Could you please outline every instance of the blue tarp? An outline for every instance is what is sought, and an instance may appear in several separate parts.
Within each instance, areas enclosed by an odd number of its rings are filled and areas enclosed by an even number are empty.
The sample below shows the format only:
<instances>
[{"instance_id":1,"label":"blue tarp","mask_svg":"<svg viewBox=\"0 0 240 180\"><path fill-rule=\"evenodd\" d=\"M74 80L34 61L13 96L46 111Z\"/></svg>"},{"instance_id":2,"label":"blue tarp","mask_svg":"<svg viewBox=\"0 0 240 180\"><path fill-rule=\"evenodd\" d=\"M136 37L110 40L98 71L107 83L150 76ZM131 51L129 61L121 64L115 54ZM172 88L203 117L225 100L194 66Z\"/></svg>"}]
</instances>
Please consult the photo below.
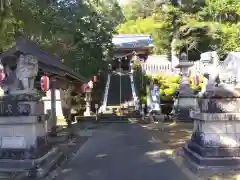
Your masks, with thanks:
<instances>
[{"instance_id":1,"label":"blue tarp","mask_svg":"<svg viewBox=\"0 0 240 180\"><path fill-rule=\"evenodd\" d=\"M136 48L153 47L153 41L150 35L142 34L119 34L121 35L117 35L113 36L112 43L113 43L115 48L129 49Z\"/></svg>"}]
</instances>

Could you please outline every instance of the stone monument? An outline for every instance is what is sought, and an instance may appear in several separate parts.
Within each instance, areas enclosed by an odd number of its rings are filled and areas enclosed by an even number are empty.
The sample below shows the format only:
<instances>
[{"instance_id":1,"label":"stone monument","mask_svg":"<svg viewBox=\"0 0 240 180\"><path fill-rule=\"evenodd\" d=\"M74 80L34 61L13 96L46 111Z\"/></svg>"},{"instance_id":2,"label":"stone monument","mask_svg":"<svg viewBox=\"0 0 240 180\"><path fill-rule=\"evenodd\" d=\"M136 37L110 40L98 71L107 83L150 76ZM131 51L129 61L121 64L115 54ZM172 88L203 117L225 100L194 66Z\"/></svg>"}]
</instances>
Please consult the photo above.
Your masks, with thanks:
<instances>
[{"instance_id":1,"label":"stone monument","mask_svg":"<svg viewBox=\"0 0 240 180\"><path fill-rule=\"evenodd\" d=\"M195 96L190 86L189 79L188 74L189 76L189 67L193 66L193 64L189 62L188 62L186 53L182 53L180 57L180 59L179 64L174 68L180 68L180 73L181 77L179 87L177 91L177 98L174 100L178 102L176 103L175 101L174 113L175 113L174 117L179 121L188 121L192 119L189 116L189 110L195 106Z\"/></svg>"},{"instance_id":2,"label":"stone monument","mask_svg":"<svg viewBox=\"0 0 240 180\"><path fill-rule=\"evenodd\" d=\"M44 105L37 93L34 87L34 80L37 75L38 71L38 60L34 56L27 54L22 54L18 57L12 58L12 61L8 61L8 59L1 59L4 69L6 73L6 77L2 85L5 91L4 95L0 99L0 137L1 141L0 146L0 152L1 158L6 159L16 159L21 160L35 157L39 150L41 150L41 146L44 142L46 134L44 109ZM14 163L23 163L17 161Z\"/></svg>"},{"instance_id":3,"label":"stone monument","mask_svg":"<svg viewBox=\"0 0 240 180\"><path fill-rule=\"evenodd\" d=\"M210 72L207 85L205 90L198 99L198 110L195 110L191 115L194 120L194 127L192 135L190 141L184 146L185 157L191 165L198 169L220 168L222 170L225 168L239 168L240 162L240 129L237 127L240 127L240 92L233 83L227 83L222 81L221 78L218 83L217 80L219 68L216 72L212 71L208 71ZM226 69L222 66L222 72Z\"/></svg>"}]
</instances>

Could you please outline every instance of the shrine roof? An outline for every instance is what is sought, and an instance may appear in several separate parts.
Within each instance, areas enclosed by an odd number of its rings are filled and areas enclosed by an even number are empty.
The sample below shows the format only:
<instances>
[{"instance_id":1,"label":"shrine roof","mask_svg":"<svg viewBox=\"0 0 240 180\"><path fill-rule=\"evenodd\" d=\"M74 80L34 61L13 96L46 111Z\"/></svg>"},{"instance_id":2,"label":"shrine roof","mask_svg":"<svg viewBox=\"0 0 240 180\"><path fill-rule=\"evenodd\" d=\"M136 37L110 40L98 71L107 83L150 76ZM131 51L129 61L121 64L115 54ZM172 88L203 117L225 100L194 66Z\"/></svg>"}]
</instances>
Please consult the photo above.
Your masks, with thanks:
<instances>
[{"instance_id":1,"label":"shrine roof","mask_svg":"<svg viewBox=\"0 0 240 180\"><path fill-rule=\"evenodd\" d=\"M34 56L38 59L39 63L39 68L47 72L62 76L66 76L69 77L74 80L83 82L87 82L87 79L75 72L69 67L65 65L61 62L61 59L55 56L49 54L38 47L37 44L32 41L26 39L22 37L16 39L16 45L8 50L0 54L0 59L3 59L9 56L11 56L15 54L13 53L20 52L30 54Z\"/></svg>"},{"instance_id":2,"label":"shrine roof","mask_svg":"<svg viewBox=\"0 0 240 180\"><path fill-rule=\"evenodd\" d=\"M145 47L150 48L154 47L153 42L153 41L150 35L146 34L121 34L117 35L114 35L112 41L112 42L114 45L114 49L130 49L147 48Z\"/></svg>"}]
</instances>

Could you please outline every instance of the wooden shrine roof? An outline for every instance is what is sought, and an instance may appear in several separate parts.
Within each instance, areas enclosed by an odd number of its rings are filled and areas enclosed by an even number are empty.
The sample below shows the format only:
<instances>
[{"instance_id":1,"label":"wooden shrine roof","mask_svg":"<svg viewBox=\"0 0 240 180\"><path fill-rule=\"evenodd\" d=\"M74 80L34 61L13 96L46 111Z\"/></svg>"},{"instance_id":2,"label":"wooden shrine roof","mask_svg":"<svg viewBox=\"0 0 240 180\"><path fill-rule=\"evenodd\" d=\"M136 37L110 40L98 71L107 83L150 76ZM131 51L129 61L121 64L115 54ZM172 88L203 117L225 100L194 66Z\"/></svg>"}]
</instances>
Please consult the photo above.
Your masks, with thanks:
<instances>
[{"instance_id":1,"label":"wooden shrine roof","mask_svg":"<svg viewBox=\"0 0 240 180\"><path fill-rule=\"evenodd\" d=\"M75 81L86 82L87 82L87 79L75 72L69 67L65 65L61 62L61 59L55 56L51 55L44 51L39 48L36 43L25 38L21 37L20 37L16 39L16 45L8 50L0 54L0 59L3 59L9 56L13 56L16 52L20 52L33 55L34 56L38 59L38 63L39 69L40 69L45 72L69 78Z\"/></svg>"}]
</instances>

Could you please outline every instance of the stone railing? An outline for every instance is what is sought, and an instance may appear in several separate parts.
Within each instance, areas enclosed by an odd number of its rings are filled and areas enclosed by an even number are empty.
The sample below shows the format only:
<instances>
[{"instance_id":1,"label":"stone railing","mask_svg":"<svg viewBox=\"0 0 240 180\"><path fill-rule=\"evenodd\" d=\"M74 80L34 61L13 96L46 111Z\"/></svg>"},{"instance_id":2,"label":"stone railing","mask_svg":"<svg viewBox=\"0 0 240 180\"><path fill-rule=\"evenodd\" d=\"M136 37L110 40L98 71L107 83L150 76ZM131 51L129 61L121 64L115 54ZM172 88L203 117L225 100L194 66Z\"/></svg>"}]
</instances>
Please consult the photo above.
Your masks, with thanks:
<instances>
[{"instance_id":1,"label":"stone railing","mask_svg":"<svg viewBox=\"0 0 240 180\"><path fill-rule=\"evenodd\" d=\"M132 94L134 102L135 109L138 110L139 110L139 103L138 99L139 99L136 94L135 84L134 81L133 74L130 74L130 80L131 84Z\"/></svg>"},{"instance_id":2,"label":"stone railing","mask_svg":"<svg viewBox=\"0 0 240 180\"><path fill-rule=\"evenodd\" d=\"M100 114L102 112L105 111L107 103L109 89L111 78L111 74L108 74L107 80L104 93L103 103L99 111Z\"/></svg>"}]
</instances>

